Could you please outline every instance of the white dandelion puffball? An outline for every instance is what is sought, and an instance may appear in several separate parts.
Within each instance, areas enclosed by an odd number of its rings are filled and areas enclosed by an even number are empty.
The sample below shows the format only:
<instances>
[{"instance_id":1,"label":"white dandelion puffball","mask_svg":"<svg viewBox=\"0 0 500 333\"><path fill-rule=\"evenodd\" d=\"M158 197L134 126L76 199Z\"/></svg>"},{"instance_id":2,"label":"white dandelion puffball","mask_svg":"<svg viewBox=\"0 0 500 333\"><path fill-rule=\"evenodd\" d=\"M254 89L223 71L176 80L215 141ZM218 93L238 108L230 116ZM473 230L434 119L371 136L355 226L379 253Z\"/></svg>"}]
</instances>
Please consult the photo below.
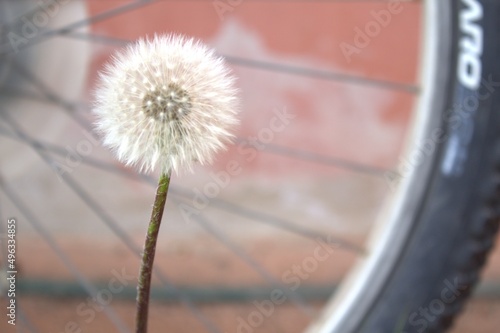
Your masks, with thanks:
<instances>
[{"instance_id":1,"label":"white dandelion puffball","mask_svg":"<svg viewBox=\"0 0 500 333\"><path fill-rule=\"evenodd\" d=\"M94 112L97 117L97 128L104 134L104 145L115 151L118 159L128 165L135 165L142 171L148 172L160 167L161 172L165 173L183 168L191 169L192 162L210 163L215 152L224 148L231 138L230 129L239 122L236 117L238 109L237 91L234 85L235 81L223 59L197 40L175 35L156 36L152 39L141 39L116 55L100 74L100 81L96 91Z\"/></svg>"}]
</instances>

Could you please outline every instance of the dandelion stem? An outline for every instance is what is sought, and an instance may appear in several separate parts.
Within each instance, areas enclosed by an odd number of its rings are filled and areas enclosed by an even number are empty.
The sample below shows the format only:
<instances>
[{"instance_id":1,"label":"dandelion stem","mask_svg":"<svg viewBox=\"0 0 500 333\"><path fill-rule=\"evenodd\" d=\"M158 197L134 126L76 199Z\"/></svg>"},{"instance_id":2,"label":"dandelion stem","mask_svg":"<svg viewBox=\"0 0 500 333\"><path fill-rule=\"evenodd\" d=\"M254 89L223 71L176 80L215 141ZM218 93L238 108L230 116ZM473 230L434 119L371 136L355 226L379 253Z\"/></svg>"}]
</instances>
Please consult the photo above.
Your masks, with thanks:
<instances>
[{"instance_id":1,"label":"dandelion stem","mask_svg":"<svg viewBox=\"0 0 500 333\"><path fill-rule=\"evenodd\" d=\"M148 312L150 295L151 280L158 234L167 197L167 194L170 181L170 173L162 173L160 177L155 199L146 238L142 260L138 283L138 287L136 321L136 333L146 333L147 331Z\"/></svg>"}]
</instances>

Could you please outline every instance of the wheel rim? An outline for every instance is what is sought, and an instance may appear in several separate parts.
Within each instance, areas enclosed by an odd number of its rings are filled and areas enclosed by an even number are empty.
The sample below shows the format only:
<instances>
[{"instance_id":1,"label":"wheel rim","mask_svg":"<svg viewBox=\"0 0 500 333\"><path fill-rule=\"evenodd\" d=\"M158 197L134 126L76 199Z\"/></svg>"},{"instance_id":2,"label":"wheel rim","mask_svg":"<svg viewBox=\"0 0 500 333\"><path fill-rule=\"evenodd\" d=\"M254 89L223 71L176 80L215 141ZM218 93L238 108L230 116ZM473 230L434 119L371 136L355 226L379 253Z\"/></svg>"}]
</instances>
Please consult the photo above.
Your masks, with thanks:
<instances>
[{"instance_id":1,"label":"wheel rim","mask_svg":"<svg viewBox=\"0 0 500 333\"><path fill-rule=\"evenodd\" d=\"M420 202L425 190L433 159L428 156L418 167L414 166L412 172L401 179L400 183L387 203L384 211L381 215L371 236L368 248L371 249L371 254L361 260L343 284L345 289L339 292L340 297L332 299L327 306L321 319L310 327L307 333L356 332L367 311L376 298L379 291L396 263L413 224L413 219L417 214ZM437 94L440 88L446 86L446 73L442 71L446 66L439 67L439 60L446 59L450 51L451 36L449 5L446 1L424 1L424 29L423 34L424 42L421 64L422 71L420 81L421 97L413 114L413 124L404 153L404 160L408 160L412 153L420 149L422 143L429 137L432 130L436 128L441 115L435 110L444 110L445 101L441 97L445 94Z\"/></svg>"}]
</instances>

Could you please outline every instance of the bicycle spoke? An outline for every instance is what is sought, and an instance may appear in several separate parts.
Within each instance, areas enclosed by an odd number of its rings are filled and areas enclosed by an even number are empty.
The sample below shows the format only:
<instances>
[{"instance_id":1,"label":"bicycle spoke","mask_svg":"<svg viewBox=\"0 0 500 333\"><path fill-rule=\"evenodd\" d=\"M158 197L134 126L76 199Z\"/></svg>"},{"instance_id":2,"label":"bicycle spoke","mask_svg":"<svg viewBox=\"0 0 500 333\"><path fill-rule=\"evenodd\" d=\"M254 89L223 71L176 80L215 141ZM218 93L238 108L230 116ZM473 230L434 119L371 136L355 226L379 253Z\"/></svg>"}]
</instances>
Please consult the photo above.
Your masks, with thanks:
<instances>
[{"instance_id":1,"label":"bicycle spoke","mask_svg":"<svg viewBox=\"0 0 500 333\"><path fill-rule=\"evenodd\" d=\"M313 240L324 239L324 234L299 226L281 218L262 212L243 207L241 206L219 198L212 198L210 202L211 206L236 215L244 217L253 221L276 227L300 236ZM346 240L336 237L331 237L331 240L344 249L362 255L366 255L366 250L359 246ZM172 192L175 195L186 198L190 198L192 194L190 191L182 187L174 186Z\"/></svg>"},{"instance_id":2,"label":"bicycle spoke","mask_svg":"<svg viewBox=\"0 0 500 333\"><path fill-rule=\"evenodd\" d=\"M142 257L141 250L133 241L130 237L111 216L108 215L105 211L70 175L64 173L59 175L66 185L70 187L73 191L101 220L126 246L132 253L140 259ZM219 331L192 303L180 290L170 283L165 274L160 269L155 269L154 274L166 288L175 293L183 304L192 314L192 315L202 323L207 331L213 333L219 333ZM17 135L25 141L42 159L42 160L54 170L55 161L41 149L34 143L30 139L19 127L12 119L8 119L7 114L0 114L9 124L13 128Z\"/></svg>"},{"instance_id":3,"label":"bicycle spoke","mask_svg":"<svg viewBox=\"0 0 500 333\"><path fill-rule=\"evenodd\" d=\"M247 254L244 250L229 239L223 232L216 228L201 214L198 214L191 217L204 229L250 267L272 286L284 292L284 293L302 312L311 317L315 312L312 307L306 304L299 295L285 286L276 279L265 269L257 262ZM173 200L177 202L177 207L181 203L174 198Z\"/></svg>"},{"instance_id":4,"label":"bicycle spoke","mask_svg":"<svg viewBox=\"0 0 500 333\"><path fill-rule=\"evenodd\" d=\"M33 84L43 96L46 100L60 106L67 108L74 109L75 105L66 100L60 96L54 93L44 82L35 76L32 72L18 64L15 60L12 63L12 69L14 70L24 78Z\"/></svg>"},{"instance_id":5,"label":"bicycle spoke","mask_svg":"<svg viewBox=\"0 0 500 333\"><path fill-rule=\"evenodd\" d=\"M362 86L374 87L387 90L399 91L411 94L418 94L420 90L416 85L400 83L381 79L375 79L368 78L358 75L322 70L317 69L277 63L266 61L250 59L223 54L219 54L229 63L238 66L268 71L319 79L353 85ZM85 40L92 42L104 43L110 45L123 46L133 41L106 36L98 35L90 33L70 33L65 36Z\"/></svg>"},{"instance_id":6,"label":"bicycle spoke","mask_svg":"<svg viewBox=\"0 0 500 333\"><path fill-rule=\"evenodd\" d=\"M42 223L18 195L3 181L0 182L0 187L9 199L27 219L27 220L62 262L66 268L70 271L77 280L87 292L90 297L95 298L98 292L97 288L88 280L65 254L51 235L45 228ZM106 306L103 310L107 316L113 323L118 328L119 332L130 332L129 330L111 307ZM5 119L5 114L0 115Z\"/></svg>"},{"instance_id":7,"label":"bicycle spoke","mask_svg":"<svg viewBox=\"0 0 500 333\"><path fill-rule=\"evenodd\" d=\"M419 94L419 88L413 85L400 83L379 79L373 79L355 75L316 69L277 63L266 61L256 60L233 56L223 55L228 62L234 65L269 71L282 73L331 81L360 86L369 86L389 90L400 91L412 94Z\"/></svg>"},{"instance_id":8,"label":"bicycle spoke","mask_svg":"<svg viewBox=\"0 0 500 333\"><path fill-rule=\"evenodd\" d=\"M322 165L339 168L353 172L365 174L382 177L386 172L390 172L391 170L363 164L356 162L344 159L322 155L308 151L300 150L273 144L266 144L262 151L273 154L310 162ZM245 142L245 140L241 138L237 138L237 142Z\"/></svg>"},{"instance_id":9,"label":"bicycle spoke","mask_svg":"<svg viewBox=\"0 0 500 333\"><path fill-rule=\"evenodd\" d=\"M266 280L273 285L281 288L296 305L310 315L311 311L300 298L286 289L277 281L264 269L237 246L228 239L218 230L209 224L209 222L201 216L197 216L196 219L201 226L208 231L221 242L258 273ZM140 255L140 251L133 243L125 232L119 228L117 224L113 222L109 216L107 216L103 209L96 204L76 183L72 178L65 174L62 174L63 179L82 200L97 214L106 225L112 229L116 235L122 239L134 253ZM37 151L49 164L53 164L38 148ZM23 137L22 133L15 128L19 136ZM12 121L8 122L14 127L15 127ZM28 139L25 135L24 139Z\"/></svg>"},{"instance_id":10,"label":"bicycle spoke","mask_svg":"<svg viewBox=\"0 0 500 333\"><path fill-rule=\"evenodd\" d=\"M121 6L120 6L95 15L91 17L75 22L69 24L63 27L41 32L28 43L18 46L18 50L20 51L38 44L56 36L62 35L76 29L87 26L93 23L100 22L124 13L135 10L155 2L155 0L138 0ZM12 54L13 50L6 46L0 49L0 54Z\"/></svg>"},{"instance_id":11,"label":"bicycle spoke","mask_svg":"<svg viewBox=\"0 0 500 333\"><path fill-rule=\"evenodd\" d=\"M372 175L382 177L391 170L363 164L335 157L329 157L311 152L270 144L266 144L263 151L277 155L289 157L304 161L313 162L322 165L340 168L354 172ZM44 82L35 77L32 73L25 69L20 67L17 63L14 62L14 69L18 70L20 74L34 83L48 101L60 106L68 112L67 112L74 120L95 137L91 125L74 111L77 106L65 100L51 91ZM243 138L237 138L237 143L241 143L245 142ZM90 110L87 106L86 110Z\"/></svg>"},{"instance_id":12,"label":"bicycle spoke","mask_svg":"<svg viewBox=\"0 0 500 333\"><path fill-rule=\"evenodd\" d=\"M34 93L35 92L23 91L19 90L10 88L11 87L0 87L0 96L4 96L12 98L12 97L29 100L41 102L53 103L54 102L48 100L44 97Z\"/></svg>"},{"instance_id":13,"label":"bicycle spoke","mask_svg":"<svg viewBox=\"0 0 500 333\"><path fill-rule=\"evenodd\" d=\"M13 62L13 67L17 72L19 74L34 84L34 85L42 95L40 99L46 102L54 104L62 108L72 118L82 127L88 131L92 136L97 139L97 138L92 129L92 126L84 119L75 112L75 111L81 106L75 103L72 103L66 100L52 91L44 82L39 79L31 72L25 68L21 67L17 62Z\"/></svg>"},{"instance_id":14,"label":"bicycle spoke","mask_svg":"<svg viewBox=\"0 0 500 333\"><path fill-rule=\"evenodd\" d=\"M23 327L27 329L29 333L37 333L39 332L35 327L31 321L30 321L26 315L24 310L20 303L21 303L20 301L17 305L19 319L22 324L21 327Z\"/></svg>"},{"instance_id":15,"label":"bicycle spoke","mask_svg":"<svg viewBox=\"0 0 500 333\"><path fill-rule=\"evenodd\" d=\"M325 165L338 167L352 171L380 176L388 170L381 169L337 158L323 156L310 152L294 150L294 149L272 145L266 145L265 151L271 153L317 163ZM312 239L316 239L321 236L319 233L294 225L279 218L271 216L261 212L253 211L220 199L213 200L214 206L224 210L239 214L252 220L274 226L293 233ZM42 92L47 101L55 103L60 106L81 126L89 132L95 138L97 138L90 124L84 119L73 112L74 108L71 104L53 93L50 90L46 85L27 70L18 68L22 75L30 79ZM346 249L360 254L364 254L364 249L336 237L335 241ZM88 164L98 168L118 171L122 173L118 168L106 166L101 162L91 159L86 158L84 159ZM173 194L186 195L186 191L180 187L172 186L171 191ZM148 179L149 183L155 186L154 180ZM64 149L57 149L56 152L63 153Z\"/></svg>"},{"instance_id":16,"label":"bicycle spoke","mask_svg":"<svg viewBox=\"0 0 500 333\"><path fill-rule=\"evenodd\" d=\"M267 282L283 291L296 305L306 313L311 315L313 311L299 297L282 285L264 269L237 246L233 243L219 231L209 224L208 220L200 216L195 219L203 228L209 232L232 251L241 259L262 276ZM107 221L107 225L117 234L134 253L140 254L140 250L133 242L124 231L119 229L118 225L112 222L110 217L106 215L104 211L94 202L92 200L71 178L65 175L60 175L64 177L64 181L82 198L103 221ZM165 276L160 278L165 281Z\"/></svg>"},{"instance_id":17,"label":"bicycle spoke","mask_svg":"<svg viewBox=\"0 0 500 333\"><path fill-rule=\"evenodd\" d=\"M271 144L266 144L264 151L278 155L296 158L300 160L317 163L323 165L337 167L354 172L384 177L382 176L391 170L363 164L335 157L329 157L314 153ZM61 106L68 111L73 111L76 106L53 93L45 84L31 73L14 62L14 68L23 76L35 84L43 94L48 101L60 106ZM93 135L92 127L84 119L80 117L74 112L68 112L68 114L76 120L79 124ZM244 142L244 138L238 138L238 142Z\"/></svg>"},{"instance_id":18,"label":"bicycle spoke","mask_svg":"<svg viewBox=\"0 0 500 333\"><path fill-rule=\"evenodd\" d=\"M75 39L84 40L93 43L99 43L107 45L124 46L132 41L124 39L109 36L101 35L89 32L81 33L83 32L70 32L62 36L65 37Z\"/></svg>"},{"instance_id":19,"label":"bicycle spoke","mask_svg":"<svg viewBox=\"0 0 500 333\"><path fill-rule=\"evenodd\" d=\"M92 158L87 156L88 157L82 158L82 163L101 170L109 172L114 174L118 174L123 177L127 177L136 180L141 180L137 174L128 171L117 167L110 163L104 162L100 160ZM39 149L56 154L62 157L67 156L68 152L64 147L46 142L42 142L29 137L29 139L32 145ZM18 137L14 134L10 133L4 128L0 128L0 135L4 136L16 141L26 143L23 139Z\"/></svg>"},{"instance_id":20,"label":"bicycle spoke","mask_svg":"<svg viewBox=\"0 0 500 333\"><path fill-rule=\"evenodd\" d=\"M303 227L281 218L262 212L243 207L220 198L212 198L210 204L214 207L222 210L251 220L255 222L266 224L312 240L324 239L324 234ZM115 165L88 157L82 157L81 162L92 167L138 181L143 181L156 188L156 181L150 176L138 174L119 168ZM31 143L37 147L37 149L41 149L63 156L67 155L67 150L60 146L53 144L38 141L30 138ZM360 255L365 255L365 249L355 244L337 237L331 237L331 240L337 244L343 249L354 252ZM186 188L173 184L170 187L171 194L182 198L190 198L193 194ZM23 140L1 129L0 130L0 135L6 136L12 139L24 142Z\"/></svg>"}]
</instances>

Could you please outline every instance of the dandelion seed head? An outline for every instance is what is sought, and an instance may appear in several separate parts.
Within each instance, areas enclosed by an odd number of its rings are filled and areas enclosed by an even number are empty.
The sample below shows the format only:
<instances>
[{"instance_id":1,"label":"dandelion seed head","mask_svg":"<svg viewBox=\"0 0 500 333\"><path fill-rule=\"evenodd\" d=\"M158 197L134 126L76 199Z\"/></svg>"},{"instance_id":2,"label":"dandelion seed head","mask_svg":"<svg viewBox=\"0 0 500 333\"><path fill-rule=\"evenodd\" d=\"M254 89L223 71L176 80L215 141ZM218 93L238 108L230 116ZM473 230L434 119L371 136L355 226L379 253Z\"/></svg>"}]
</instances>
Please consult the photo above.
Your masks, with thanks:
<instances>
[{"instance_id":1,"label":"dandelion seed head","mask_svg":"<svg viewBox=\"0 0 500 333\"><path fill-rule=\"evenodd\" d=\"M177 35L165 35L147 39L142 39L116 54L112 60L100 74L100 80L96 91L93 111L97 119L97 129L103 133L105 145L114 150L121 161L128 165L136 165L142 172L149 172L159 167L162 172L177 171L182 168L190 169L193 162L197 161L203 164L211 162L214 154L228 143L232 137L231 130L237 123L238 102L234 79L222 58L216 56L214 52L198 41Z\"/></svg>"},{"instance_id":2,"label":"dandelion seed head","mask_svg":"<svg viewBox=\"0 0 500 333\"><path fill-rule=\"evenodd\" d=\"M161 120L166 122L180 119L187 114L179 111L184 109L188 110L192 108L190 98L187 92L174 84L169 84L167 91L157 88L144 96L143 101L143 105L142 107L147 116L151 117L157 120Z\"/></svg>"}]
</instances>

